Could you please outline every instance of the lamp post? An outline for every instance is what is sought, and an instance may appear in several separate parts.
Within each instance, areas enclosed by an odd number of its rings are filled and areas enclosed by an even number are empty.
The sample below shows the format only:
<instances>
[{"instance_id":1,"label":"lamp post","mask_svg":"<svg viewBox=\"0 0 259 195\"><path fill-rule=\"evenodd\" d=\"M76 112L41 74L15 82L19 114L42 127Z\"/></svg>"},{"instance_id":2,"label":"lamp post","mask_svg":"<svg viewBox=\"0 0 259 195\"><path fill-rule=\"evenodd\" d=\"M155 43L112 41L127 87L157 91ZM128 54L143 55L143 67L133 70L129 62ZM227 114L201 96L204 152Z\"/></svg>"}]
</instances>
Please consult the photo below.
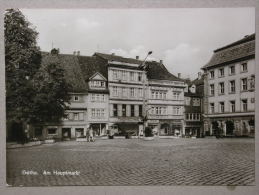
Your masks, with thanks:
<instances>
[{"instance_id":1,"label":"lamp post","mask_svg":"<svg viewBox=\"0 0 259 195\"><path fill-rule=\"evenodd\" d=\"M148 82L147 81L147 73L145 63L148 56L152 54L152 51L149 51L147 55L144 60L140 66L142 69L143 67L144 72L144 76L145 74L146 76L145 80L143 76L142 79L143 77L142 81L143 79L143 114L144 112L143 121L143 130L145 130L146 125L147 127L147 122L145 125L145 119L147 115L147 111L148 111L146 107L147 106L146 104L147 94L147 90L146 90Z\"/></svg>"}]
</instances>

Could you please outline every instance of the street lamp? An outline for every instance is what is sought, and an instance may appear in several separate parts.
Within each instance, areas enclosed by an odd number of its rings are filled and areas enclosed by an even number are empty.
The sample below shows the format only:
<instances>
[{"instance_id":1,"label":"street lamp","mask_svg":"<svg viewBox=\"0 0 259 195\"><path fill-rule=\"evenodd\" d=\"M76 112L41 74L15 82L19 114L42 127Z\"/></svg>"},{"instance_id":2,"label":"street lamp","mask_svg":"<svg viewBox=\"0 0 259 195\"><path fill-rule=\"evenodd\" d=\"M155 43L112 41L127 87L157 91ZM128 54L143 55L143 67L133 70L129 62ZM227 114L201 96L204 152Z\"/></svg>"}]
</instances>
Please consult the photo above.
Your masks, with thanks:
<instances>
[{"instance_id":1,"label":"street lamp","mask_svg":"<svg viewBox=\"0 0 259 195\"><path fill-rule=\"evenodd\" d=\"M146 106L147 106L146 103L146 99L147 99L146 95L147 91L146 88L148 84L147 79L147 73L145 64L147 57L153 53L152 51L149 51L147 55L144 60L140 66L141 69L142 67L145 75L146 75L146 79L144 79L144 76L142 80L143 80L143 112L144 110L143 114L144 112L143 121L143 126L144 130L143 128L144 131L146 126L145 123L145 119L147 115L147 112L149 109L147 111Z\"/></svg>"}]
</instances>

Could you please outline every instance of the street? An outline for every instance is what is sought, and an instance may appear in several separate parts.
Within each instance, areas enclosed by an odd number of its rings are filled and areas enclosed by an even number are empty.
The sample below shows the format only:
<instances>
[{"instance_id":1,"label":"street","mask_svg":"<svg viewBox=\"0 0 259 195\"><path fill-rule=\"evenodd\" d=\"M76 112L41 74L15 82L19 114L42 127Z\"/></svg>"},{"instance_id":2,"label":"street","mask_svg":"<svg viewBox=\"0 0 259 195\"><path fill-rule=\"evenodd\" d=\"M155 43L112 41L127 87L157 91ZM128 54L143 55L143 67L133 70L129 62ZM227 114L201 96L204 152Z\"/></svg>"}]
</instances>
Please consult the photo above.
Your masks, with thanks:
<instances>
[{"instance_id":1,"label":"street","mask_svg":"<svg viewBox=\"0 0 259 195\"><path fill-rule=\"evenodd\" d=\"M203 139L189 139L185 138L175 139L156 139L152 141L145 141L141 139L122 139L104 140L98 139L94 142L81 142L71 141L40 145L27 148L7 149L7 183L12 186L49 186L72 185L98 185L105 186L114 185L118 186L125 185L229 185L255 185L255 162L254 139L245 138Z\"/></svg>"}]
</instances>

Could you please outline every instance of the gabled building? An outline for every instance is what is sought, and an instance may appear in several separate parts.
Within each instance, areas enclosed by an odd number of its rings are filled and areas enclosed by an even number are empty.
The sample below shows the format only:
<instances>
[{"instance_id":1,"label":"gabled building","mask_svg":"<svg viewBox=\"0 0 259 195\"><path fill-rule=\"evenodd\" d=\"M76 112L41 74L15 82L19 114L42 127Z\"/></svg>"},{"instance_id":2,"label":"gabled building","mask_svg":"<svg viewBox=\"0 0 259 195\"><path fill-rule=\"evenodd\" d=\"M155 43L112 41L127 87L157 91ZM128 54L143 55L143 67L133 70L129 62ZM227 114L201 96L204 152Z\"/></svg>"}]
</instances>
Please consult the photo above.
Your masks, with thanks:
<instances>
[{"instance_id":1,"label":"gabled building","mask_svg":"<svg viewBox=\"0 0 259 195\"><path fill-rule=\"evenodd\" d=\"M147 109L148 113L147 117L149 126L152 127L159 136L180 136L184 135L184 117L183 113L184 109L184 89L185 85L183 80L175 76L168 71L164 65L162 61L158 62L152 61L154 62L147 62L147 68L148 88Z\"/></svg>"},{"instance_id":2,"label":"gabled building","mask_svg":"<svg viewBox=\"0 0 259 195\"><path fill-rule=\"evenodd\" d=\"M185 136L188 137L202 137L204 136L203 127L203 101L204 81L204 77L199 71L198 76L198 78L192 81L188 80L187 83L186 81L187 85L184 95L185 103L184 109L185 121Z\"/></svg>"},{"instance_id":3,"label":"gabled building","mask_svg":"<svg viewBox=\"0 0 259 195\"><path fill-rule=\"evenodd\" d=\"M161 62L146 62L146 69L142 69L143 61L131 58L126 58L112 54L108 54L96 53L92 56L81 56L77 54L69 55L54 53L43 53L43 62L47 62L53 60L61 64L65 71L65 77L72 87L70 92L71 98L70 104L65 116L61 123L57 124L42 124L37 127L37 135L34 130L34 136L45 138L51 136L63 140L67 140L86 135L86 128L92 128L97 136L106 135L109 129L118 134L125 134L125 132L130 132L136 135L143 135L144 125L143 127L143 120L161 135L184 135L183 129L184 82L170 73Z\"/></svg>"},{"instance_id":4,"label":"gabled building","mask_svg":"<svg viewBox=\"0 0 259 195\"><path fill-rule=\"evenodd\" d=\"M255 83L254 85L255 77L255 34L246 36L240 40L215 50L213 55L209 62L202 68L204 70L205 74L204 109L205 114L204 123L204 130L207 135L211 135L220 134L224 136L254 136L255 99Z\"/></svg>"}]
</instances>

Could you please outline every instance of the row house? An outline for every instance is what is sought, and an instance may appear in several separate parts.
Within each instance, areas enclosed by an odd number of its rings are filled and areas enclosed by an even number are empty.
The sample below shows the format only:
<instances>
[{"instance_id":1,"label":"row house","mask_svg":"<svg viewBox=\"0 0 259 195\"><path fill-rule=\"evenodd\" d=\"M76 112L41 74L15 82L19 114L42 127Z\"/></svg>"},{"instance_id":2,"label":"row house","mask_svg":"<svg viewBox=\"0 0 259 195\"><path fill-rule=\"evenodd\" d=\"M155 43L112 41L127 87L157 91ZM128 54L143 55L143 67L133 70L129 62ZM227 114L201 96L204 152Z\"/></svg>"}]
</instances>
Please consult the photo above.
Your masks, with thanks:
<instances>
[{"instance_id":1,"label":"row house","mask_svg":"<svg viewBox=\"0 0 259 195\"><path fill-rule=\"evenodd\" d=\"M148 91L147 104L147 121L149 126L160 136L168 135L173 136L177 136L184 135L184 117L183 113L184 109L184 81L168 72L164 65L162 61L158 62L147 62Z\"/></svg>"},{"instance_id":2,"label":"row house","mask_svg":"<svg viewBox=\"0 0 259 195\"><path fill-rule=\"evenodd\" d=\"M64 117L60 123L54 123L40 124L34 127L33 136L45 138L48 137L55 137L62 140L67 140L86 135L86 130L91 127L97 136L106 135L111 130L118 134L123 134L130 131L136 135L143 135L144 126L143 122L145 117L147 124L153 128L160 135L184 135L183 111L184 99L184 82L167 71L164 65L160 62L146 62L146 69L141 68L143 61L131 58L125 58L111 54L96 53L92 56L69 55L54 53L43 53L43 63L54 61L61 64L65 71L65 76L71 87L70 95L71 99Z\"/></svg>"},{"instance_id":3,"label":"row house","mask_svg":"<svg viewBox=\"0 0 259 195\"><path fill-rule=\"evenodd\" d=\"M184 94L185 103L184 107L185 125L184 124L185 130L185 136L190 137L202 137L204 136L203 127L203 101L204 81L204 75L202 75L200 71L198 74L198 78L192 81L188 80L186 80L186 86Z\"/></svg>"},{"instance_id":4,"label":"row house","mask_svg":"<svg viewBox=\"0 0 259 195\"><path fill-rule=\"evenodd\" d=\"M204 97L205 114L204 129L207 135L212 135L218 133L222 134L224 136L254 136L255 99L255 34L246 36L242 39L214 51L213 55L209 62L202 68L206 74Z\"/></svg>"}]
</instances>

